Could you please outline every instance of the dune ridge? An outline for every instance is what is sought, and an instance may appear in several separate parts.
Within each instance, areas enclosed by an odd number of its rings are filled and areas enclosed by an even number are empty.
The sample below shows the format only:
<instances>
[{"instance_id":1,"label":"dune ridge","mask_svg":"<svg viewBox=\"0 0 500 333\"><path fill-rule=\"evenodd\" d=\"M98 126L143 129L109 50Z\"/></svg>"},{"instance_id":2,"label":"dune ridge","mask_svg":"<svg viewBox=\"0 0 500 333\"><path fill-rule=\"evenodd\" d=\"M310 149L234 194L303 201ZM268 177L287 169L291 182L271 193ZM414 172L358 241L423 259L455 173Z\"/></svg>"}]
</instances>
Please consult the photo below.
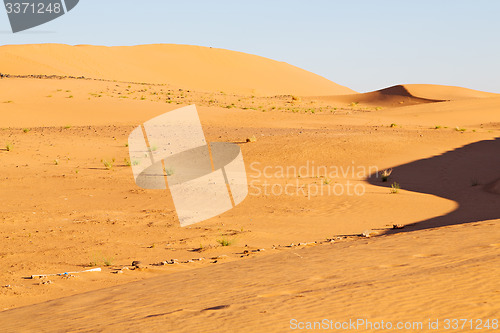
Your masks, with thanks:
<instances>
[{"instance_id":1,"label":"dune ridge","mask_svg":"<svg viewBox=\"0 0 500 333\"><path fill-rule=\"evenodd\" d=\"M84 45L73 46L60 44L34 44L30 45L9 45L0 47L0 63L2 72L15 75L56 75L81 76L111 80L166 84L193 90L259 95L274 95L287 94L306 95L319 94L330 95L349 94L355 92L318 75L285 63L250 54L208 47L167 44L111 47Z\"/></svg>"}]
</instances>

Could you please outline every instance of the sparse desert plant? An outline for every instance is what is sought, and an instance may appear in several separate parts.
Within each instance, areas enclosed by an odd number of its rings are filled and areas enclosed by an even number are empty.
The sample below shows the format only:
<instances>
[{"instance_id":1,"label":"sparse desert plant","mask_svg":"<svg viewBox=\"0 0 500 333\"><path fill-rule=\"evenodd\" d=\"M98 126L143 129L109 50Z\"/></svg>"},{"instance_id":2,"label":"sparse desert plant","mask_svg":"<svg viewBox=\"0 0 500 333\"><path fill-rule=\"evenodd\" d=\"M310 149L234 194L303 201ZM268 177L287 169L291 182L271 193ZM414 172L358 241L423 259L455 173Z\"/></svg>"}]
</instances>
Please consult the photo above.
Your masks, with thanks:
<instances>
[{"instance_id":1,"label":"sparse desert plant","mask_svg":"<svg viewBox=\"0 0 500 333\"><path fill-rule=\"evenodd\" d=\"M439 129L442 127L438 125L433 128L435 129Z\"/></svg>"},{"instance_id":2,"label":"sparse desert plant","mask_svg":"<svg viewBox=\"0 0 500 333\"><path fill-rule=\"evenodd\" d=\"M216 240L220 245L226 247L224 246L229 246L233 243L232 240L227 239L226 237L222 237L222 238Z\"/></svg>"},{"instance_id":3,"label":"sparse desert plant","mask_svg":"<svg viewBox=\"0 0 500 333\"><path fill-rule=\"evenodd\" d=\"M112 162L110 162L106 160L102 159L104 160L101 160L101 161L107 170L111 170L113 166Z\"/></svg>"},{"instance_id":4,"label":"sparse desert plant","mask_svg":"<svg viewBox=\"0 0 500 333\"><path fill-rule=\"evenodd\" d=\"M455 130L460 132L464 132L467 130L465 128L461 128L457 126L455 129Z\"/></svg>"},{"instance_id":5,"label":"sparse desert plant","mask_svg":"<svg viewBox=\"0 0 500 333\"><path fill-rule=\"evenodd\" d=\"M329 180L331 179L326 178L323 180L323 184L325 185L329 185L331 181Z\"/></svg>"},{"instance_id":6,"label":"sparse desert plant","mask_svg":"<svg viewBox=\"0 0 500 333\"><path fill-rule=\"evenodd\" d=\"M393 123L389 126L392 128L397 126L397 124Z\"/></svg>"},{"instance_id":7,"label":"sparse desert plant","mask_svg":"<svg viewBox=\"0 0 500 333\"><path fill-rule=\"evenodd\" d=\"M73 97L75 96L71 95L66 98L75 98Z\"/></svg>"},{"instance_id":8,"label":"sparse desert plant","mask_svg":"<svg viewBox=\"0 0 500 333\"><path fill-rule=\"evenodd\" d=\"M5 101L4 103L9 104L14 102L11 100L7 100L9 101Z\"/></svg>"},{"instance_id":9,"label":"sparse desert plant","mask_svg":"<svg viewBox=\"0 0 500 333\"><path fill-rule=\"evenodd\" d=\"M348 105L351 107L354 107L358 105L360 103L358 102L352 102Z\"/></svg>"},{"instance_id":10,"label":"sparse desert plant","mask_svg":"<svg viewBox=\"0 0 500 333\"><path fill-rule=\"evenodd\" d=\"M54 162L55 165L59 165L59 160L57 159L55 159Z\"/></svg>"},{"instance_id":11,"label":"sparse desert plant","mask_svg":"<svg viewBox=\"0 0 500 333\"><path fill-rule=\"evenodd\" d=\"M68 125L64 126L64 129L70 129L71 127L71 125Z\"/></svg>"},{"instance_id":12,"label":"sparse desert plant","mask_svg":"<svg viewBox=\"0 0 500 333\"><path fill-rule=\"evenodd\" d=\"M174 173L174 169L170 167L166 167L165 169L164 167L164 171L167 176L172 176Z\"/></svg>"},{"instance_id":13,"label":"sparse desert plant","mask_svg":"<svg viewBox=\"0 0 500 333\"><path fill-rule=\"evenodd\" d=\"M159 148L155 145L152 145L150 148L151 152L157 151L158 149Z\"/></svg>"},{"instance_id":14,"label":"sparse desert plant","mask_svg":"<svg viewBox=\"0 0 500 333\"><path fill-rule=\"evenodd\" d=\"M125 158L124 161L126 166L131 166L131 163L129 159Z\"/></svg>"},{"instance_id":15,"label":"sparse desert plant","mask_svg":"<svg viewBox=\"0 0 500 333\"><path fill-rule=\"evenodd\" d=\"M25 133L27 133L31 130L28 128L24 128L23 131Z\"/></svg>"},{"instance_id":16,"label":"sparse desert plant","mask_svg":"<svg viewBox=\"0 0 500 333\"><path fill-rule=\"evenodd\" d=\"M129 144L127 143L126 142L124 146L126 147L129 147Z\"/></svg>"},{"instance_id":17,"label":"sparse desert plant","mask_svg":"<svg viewBox=\"0 0 500 333\"><path fill-rule=\"evenodd\" d=\"M383 171L381 175L381 178L383 182L387 182L390 175L391 175L392 171L392 169L387 169Z\"/></svg>"},{"instance_id":18,"label":"sparse desert plant","mask_svg":"<svg viewBox=\"0 0 500 333\"><path fill-rule=\"evenodd\" d=\"M248 143L252 143L257 141L257 139L254 134L253 136L246 139L247 144Z\"/></svg>"},{"instance_id":19,"label":"sparse desert plant","mask_svg":"<svg viewBox=\"0 0 500 333\"><path fill-rule=\"evenodd\" d=\"M136 166L140 164L140 161L138 160L133 160L132 163L132 165Z\"/></svg>"},{"instance_id":20,"label":"sparse desert plant","mask_svg":"<svg viewBox=\"0 0 500 333\"><path fill-rule=\"evenodd\" d=\"M391 189L390 193L393 194L397 194L400 188L400 187L399 183L395 182L391 185Z\"/></svg>"},{"instance_id":21,"label":"sparse desert plant","mask_svg":"<svg viewBox=\"0 0 500 333\"><path fill-rule=\"evenodd\" d=\"M12 144L11 143L7 143L5 146L5 148L7 151L11 151L12 149Z\"/></svg>"}]
</instances>

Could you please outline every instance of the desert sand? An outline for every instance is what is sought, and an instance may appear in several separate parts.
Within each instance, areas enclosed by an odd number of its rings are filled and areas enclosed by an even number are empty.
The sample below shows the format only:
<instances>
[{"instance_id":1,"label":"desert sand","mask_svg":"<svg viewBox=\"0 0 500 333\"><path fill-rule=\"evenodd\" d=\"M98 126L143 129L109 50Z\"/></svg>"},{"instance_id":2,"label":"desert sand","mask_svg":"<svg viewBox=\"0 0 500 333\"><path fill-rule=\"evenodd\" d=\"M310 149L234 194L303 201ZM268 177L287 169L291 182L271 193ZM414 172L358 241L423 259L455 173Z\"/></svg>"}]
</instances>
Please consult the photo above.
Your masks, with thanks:
<instances>
[{"instance_id":1,"label":"desert sand","mask_svg":"<svg viewBox=\"0 0 500 333\"><path fill-rule=\"evenodd\" d=\"M0 272L0 319L5 332L56 331L133 331L210 332L222 329L238 332L289 332L290 321L353 320L423 322L426 332L429 319L497 319L500 308L499 262L500 182L500 95L456 87L406 83L362 95L314 74L277 61L231 51L190 46L154 45L131 47L46 45L0 46L0 72L11 75L0 80L0 158L1 162L0 255L4 269ZM156 116L195 103L208 142L235 142L241 147L251 188L249 196L237 207L217 217L182 229L179 225L169 191L145 190L134 185L126 142L131 129ZM264 182L282 185L291 184L295 195L265 193ZM31 275L78 271L99 267L103 271L30 279ZM324 194L334 188L363 189L363 195ZM313 166L334 166L346 172L323 174ZM280 166L306 170L295 174L278 175ZM387 182L381 181L382 170L393 169ZM266 180L261 172L268 165L272 172ZM162 264L175 258L176 264ZM139 268L130 265L140 260Z\"/></svg>"}]
</instances>

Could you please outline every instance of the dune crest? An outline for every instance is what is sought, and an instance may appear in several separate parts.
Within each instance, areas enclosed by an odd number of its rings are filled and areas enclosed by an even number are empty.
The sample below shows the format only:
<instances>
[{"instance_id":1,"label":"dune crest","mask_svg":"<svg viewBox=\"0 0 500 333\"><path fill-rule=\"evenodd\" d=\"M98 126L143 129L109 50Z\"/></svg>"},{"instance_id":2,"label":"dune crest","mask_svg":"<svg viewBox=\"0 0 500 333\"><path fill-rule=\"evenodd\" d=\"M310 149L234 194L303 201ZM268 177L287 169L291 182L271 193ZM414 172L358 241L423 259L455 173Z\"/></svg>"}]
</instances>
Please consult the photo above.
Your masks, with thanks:
<instances>
[{"instance_id":1,"label":"dune crest","mask_svg":"<svg viewBox=\"0 0 500 333\"><path fill-rule=\"evenodd\" d=\"M302 95L322 94L327 95L343 95L355 92L318 75L285 63L250 54L208 47L183 45L163 44L116 47L95 46L87 45L72 46L59 44L33 44L0 46L0 63L3 73L22 75L57 75L80 76L100 79L174 85L176 87L202 91L258 95L283 95L287 94Z\"/></svg>"}]
</instances>

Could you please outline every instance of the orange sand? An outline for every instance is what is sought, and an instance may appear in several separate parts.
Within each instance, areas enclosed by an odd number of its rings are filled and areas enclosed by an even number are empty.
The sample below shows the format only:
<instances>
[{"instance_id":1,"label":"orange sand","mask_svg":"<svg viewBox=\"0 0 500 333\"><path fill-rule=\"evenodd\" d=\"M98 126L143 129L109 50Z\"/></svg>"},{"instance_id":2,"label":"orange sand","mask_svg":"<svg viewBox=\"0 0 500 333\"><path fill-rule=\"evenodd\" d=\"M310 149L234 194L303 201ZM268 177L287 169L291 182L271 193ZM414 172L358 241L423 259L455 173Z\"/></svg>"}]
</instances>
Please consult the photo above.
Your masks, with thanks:
<instances>
[{"instance_id":1,"label":"orange sand","mask_svg":"<svg viewBox=\"0 0 500 333\"><path fill-rule=\"evenodd\" d=\"M287 64L235 52L197 47L162 45L111 48L90 46L28 45L0 47L2 73L82 76L106 80L11 78L0 79L0 157L1 163L0 256L4 269L0 273L0 318L4 332L92 330L194 332L202 331L273 332L288 331L290 318L302 321L365 319L392 321L426 321L430 318L492 319L500 313L499 272L500 164L500 96L456 87L428 85L403 85L361 95L327 80ZM372 175L347 173L335 177L307 174L270 177L270 183L327 188L350 183L365 188L363 196L335 195L251 195L234 210L190 227L180 229L169 192L138 189L127 164L127 137L132 129L150 118L188 104L197 104L207 141L236 142L241 146L250 182L266 166L302 166L313 161L316 166L393 168L387 184ZM100 266L103 272L79 274L69 278L22 279L27 276L87 269ZM159 266L153 264L176 258L180 264ZM146 268L132 270L131 261L140 260ZM399 192L391 194L390 184L400 183ZM220 246L220 238L230 239L231 246ZM108 171L101 160L112 162ZM244 143L252 135L257 142ZM146 54L152 61L142 61Z\"/></svg>"}]
</instances>

